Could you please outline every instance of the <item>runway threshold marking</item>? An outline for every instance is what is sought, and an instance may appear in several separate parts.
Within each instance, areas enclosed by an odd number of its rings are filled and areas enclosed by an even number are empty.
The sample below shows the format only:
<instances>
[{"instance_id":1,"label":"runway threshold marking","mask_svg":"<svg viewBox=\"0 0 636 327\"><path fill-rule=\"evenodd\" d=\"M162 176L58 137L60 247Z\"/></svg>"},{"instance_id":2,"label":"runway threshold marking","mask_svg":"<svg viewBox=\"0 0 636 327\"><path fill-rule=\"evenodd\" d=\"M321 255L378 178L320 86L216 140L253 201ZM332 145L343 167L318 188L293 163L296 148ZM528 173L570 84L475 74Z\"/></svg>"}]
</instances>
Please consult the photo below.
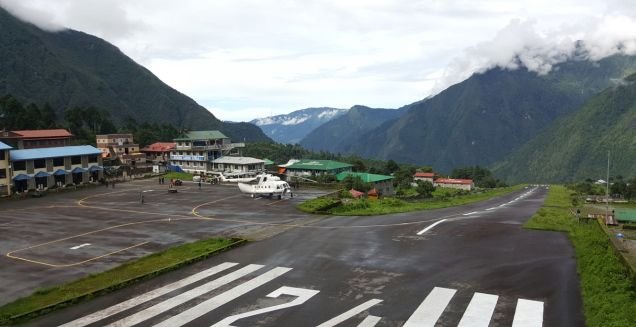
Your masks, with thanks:
<instances>
[{"instance_id":1,"label":"runway threshold marking","mask_svg":"<svg viewBox=\"0 0 636 327\"><path fill-rule=\"evenodd\" d=\"M417 235L421 235L425 233L431 229L447 220L448 219L442 219L430 225L424 229L417 233Z\"/></svg>"},{"instance_id":2,"label":"runway threshold marking","mask_svg":"<svg viewBox=\"0 0 636 327\"><path fill-rule=\"evenodd\" d=\"M380 317L370 315L366 317L357 327L373 327L377 325L382 318Z\"/></svg>"},{"instance_id":3,"label":"runway threshold marking","mask_svg":"<svg viewBox=\"0 0 636 327\"><path fill-rule=\"evenodd\" d=\"M458 327L488 327L496 306L498 299L497 295L486 294L477 292L473 296L461 320L458 325Z\"/></svg>"},{"instance_id":4,"label":"runway threshold marking","mask_svg":"<svg viewBox=\"0 0 636 327\"><path fill-rule=\"evenodd\" d=\"M519 299L517 304L513 321L512 327L541 327L543 323L543 317L544 303L539 301L535 301L523 299Z\"/></svg>"},{"instance_id":5,"label":"runway threshold marking","mask_svg":"<svg viewBox=\"0 0 636 327\"><path fill-rule=\"evenodd\" d=\"M447 288L435 287L428 295L415 311L405 323L402 327L433 327L442 314L457 290Z\"/></svg>"},{"instance_id":6,"label":"runway threshold marking","mask_svg":"<svg viewBox=\"0 0 636 327\"><path fill-rule=\"evenodd\" d=\"M83 244L75 246L70 248L72 250L76 250L84 247L92 245L89 243L83 243Z\"/></svg>"},{"instance_id":7,"label":"runway threshold marking","mask_svg":"<svg viewBox=\"0 0 636 327\"><path fill-rule=\"evenodd\" d=\"M376 299L372 299L353 308L317 326L318 327L333 327L357 315L382 302L384 300Z\"/></svg>"},{"instance_id":8,"label":"runway threshold marking","mask_svg":"<svg viewBox=\"0 0 636 327\"><path fill-rule=\"evenodd\" d=\"M141 304L149 301L164 295L178 289L189 285L228 269L239 264L237 263L226 262L216 266L159 288L145 293L141 295L120 303L94 313L72 321L59 327L69 327L73 326L78 327L88 325L108 317L119 313Z\"/></svg>"}]
</instances>

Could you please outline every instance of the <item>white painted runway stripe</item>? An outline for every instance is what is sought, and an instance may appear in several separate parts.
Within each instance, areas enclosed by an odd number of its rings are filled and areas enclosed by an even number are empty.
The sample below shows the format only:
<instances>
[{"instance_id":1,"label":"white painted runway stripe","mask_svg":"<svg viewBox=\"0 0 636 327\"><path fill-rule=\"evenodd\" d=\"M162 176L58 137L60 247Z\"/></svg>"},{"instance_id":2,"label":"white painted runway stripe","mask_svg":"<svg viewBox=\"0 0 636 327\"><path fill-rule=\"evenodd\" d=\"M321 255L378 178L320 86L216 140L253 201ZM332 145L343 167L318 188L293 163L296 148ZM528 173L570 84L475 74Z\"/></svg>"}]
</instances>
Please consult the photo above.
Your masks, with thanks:
<instances>
[{"instance_id":1,"label":"white painted runway stripe","mask_svg":"<svg viewBox=\"0 0 636 327\"><path fill-rule=\"evenodd\" d=\"M465 216L471 215L479 213L480 212L475 211L473 212L471 212L463 214Z\"/></svg>"},{"instance_id":2,"label":"white painted runway stripe","mask_svg":"<svg viewBox=\"0 0 636 327\"><path fill-rule=\"evenodd\" d=\"M317 326L318 327L333 327L353 317L362 312L367 310L372 307L382 302L384 300L376 299L372 299L345 312L340 315L333 318Z\"/></svg>"},{"instance_id":3,"label":"white painted runway stripe","mask_svg":"<svg viewBox=\"0 0 636 327\"><path fill-rule=\"evenodd\" d=\"M178 281L148 292L120 303L70 322L63 325L60 327L79 327L88 325L146 302L164 295L178 289L213 275L237 265L239 263L234 263L226 262L193 275Z\"/></svg>"},{"instance_id":4,"label":"white painted runway stripe","mask_svg":"<svg viewBox=\"0 0 636 327\"><path fill-rule=\"evenodd\" d=\"M402 327L433 327L445 309L456 292L454 289L435 287L429 294L405 323Z\"/></svg>"},{"instance_id":5,"label":"white painted runway stripe","mask_svg":"<svg viewBox=\"0 0 636 327\"><path fill-rule=\"evenodd\" d=\"M543 302L527 300L523 299L519 299L517 303L515 314L512 325L512 327L541 327L543 323L543 314L544 306Z\"/></svg>"},{"instance_id":6,"label":"white painted runway stripe","mask_svg":"<svg viewBox=\"0 0 636 327\"><path fill-rule=\"evenodd\" d=\"M376 316L370 315L366 317L357 327L373 327L377 325L377 324L382 318Z\"/></svg>"},{"instance_id":7,"label":"white painted runway stripe","mask_svg":"<svg viewBox=\"0 0 636 327\"><path fill-rule=\"evenodd\" d=\"M497 303L498 296L489 294L479 293L475 293L461 320L458 325L458 327L488 327Z\"/></svg>"},{"instance_id":8,"label":"white painted runway stripe","mask_svg":"<svg viewBox=\"0 0 636 327\"><path fill-rule=\"evenodd\" d=\"M109 325L110 326L115 327L131 326L149 319L159 314L198 297L220 287L236 280L264 267L263 265L249 265L229 274L225 275L203 285L156 304L144 310L131 315Z\"/></svg>"},{"instance_id":9,"label":"white painted runway stripe","mask_svg":"<svg viewBox=\"0 0 636 327\"><path fill-rule=\"evenodd\" d=\"M448 219L443 219L441 220L436 222L430 225L424 229L417 233L417 235L421 235L433 228L439 224L447 220Z\"/></svg>"},{"instance_id":10,"label":"white painted runway stripe","mask_svg":"<svg viewBox=\"0 0 636 327\"><path fill-rule=\"evenodd\" d=\"M169 327L180 327L202 316L227 303L251 291L256 288L265 284L286 273L293 268L277 267L269 271L235 287L203 302L154 326Z\"/></svg>"},{"instance_id":11,"label":"white painted runway stripe","mask_svg":"<svg viewBox=\"0 0 636 327\"><path fill-rule=\"evenodd\" d=\"M497 209L497 207L494 207L486 209L486 211L489 211Z\"/></svg>"},{"instance_id":12,"label":"white painted runway stripe","mask_svg":"<svg viewBox=\"0 0 636 327\"><path fill-rule=\"evenodd\" d=\"M76 250L79 249L83 247L84 247L92 245L89 243L85 243L83 244L69 248L72 250Z\"/></svg>"}]
</instances>

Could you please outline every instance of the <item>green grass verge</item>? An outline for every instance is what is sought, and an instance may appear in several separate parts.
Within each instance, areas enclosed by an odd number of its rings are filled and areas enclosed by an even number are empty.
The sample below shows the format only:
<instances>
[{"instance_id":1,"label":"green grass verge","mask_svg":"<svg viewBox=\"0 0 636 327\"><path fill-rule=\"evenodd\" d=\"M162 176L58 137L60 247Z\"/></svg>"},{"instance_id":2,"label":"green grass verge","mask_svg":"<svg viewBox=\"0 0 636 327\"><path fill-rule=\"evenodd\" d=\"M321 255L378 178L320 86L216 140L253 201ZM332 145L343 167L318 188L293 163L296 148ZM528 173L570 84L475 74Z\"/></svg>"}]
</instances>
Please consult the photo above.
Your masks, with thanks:
<instances>
[{"instance_id":1,"label":"green grass verge","mask_svg":"<svg viewBox=\"0 0 636 327\"><path fill-rule=\"evenodd\" d=\"M167 182L169 182L171 178L172 179L180 179L183 181L192 181L193 175L193 174L182 172L169 172L164 175L164 176Z\"/></svg>"},{"instance_id":2,"label":"green grass verge","mask_svg":"<svg viewBox=\"0 0 636 327\"><path fill-rule=\"evenodd\" d=\"M84 278L62 285L36 291L31 295L0 307L0 325L20 323L44 314L96 296L105 294L132 284L207 258L210 255L243 244L246 240L238 239L215 238L181 245L133 261L104 272L90 275Z\"/></svg>"},{"instance_id":3,"label":"green grass verge","mask_svg":"<svg viewBox=\"0 0 636 327\"><path fill-rule=\"evenodd\" d=\"M562 186L552 186L543 207L526 223L525 227L535 229L566 232L575 249L578 273L580 278L586 324L590 326L620 326L631 327L636 326L636 289L631 271L624 264L609 238L596 222L578 224L571 212L571 192Z\"/></svg>"},{"instance_id":4,"label":"green grass verge","mask_svg":"<svg viewBox=\"0 0 636 327\"><path fill-rule=\"evenodd\" d=\"M481 201L506 194L523 188L526 185L519 185L511 187L494 189L464 195L450 196L446 193L439 197L415 201L406 201L391 197L386 197L379 200L370 200L366 199L350 200L339 205L331 206L332 201L324 198L319 198L306 201L297 207L302 211L312 213L327 213L335 215L350 216L364 216L379 215L408 212L421 210L442 208L462 205Z\"/></svg>"}]
</instances>

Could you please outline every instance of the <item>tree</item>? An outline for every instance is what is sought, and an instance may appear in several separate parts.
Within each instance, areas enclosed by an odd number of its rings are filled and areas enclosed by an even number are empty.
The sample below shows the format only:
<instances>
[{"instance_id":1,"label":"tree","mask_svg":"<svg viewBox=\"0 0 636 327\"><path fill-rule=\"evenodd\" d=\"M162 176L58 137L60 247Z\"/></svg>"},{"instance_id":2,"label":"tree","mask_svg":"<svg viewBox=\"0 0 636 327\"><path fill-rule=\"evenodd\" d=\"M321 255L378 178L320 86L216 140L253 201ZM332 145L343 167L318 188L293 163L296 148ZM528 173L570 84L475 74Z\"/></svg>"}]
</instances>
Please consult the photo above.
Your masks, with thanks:
<instances>
[{"instance_id":1,"label":"tree","mask_svg":"<svg viewBox=\"0 0 636 327\"><path fill-rule=\"evenodd\" d=\"M55 128L58 126L57 123L57 117L56 113L50 105L49 103L45 103L43 107L40 109L41 115L41 127L46 129Z\"/></svg>"},{"instance_id":2,"label":"tree","mask_svg":"<svg viewBox=\"0 0 636 327\"><path fill-rule=\"evenodd\" d=\"M429 166L423 166L418 169L422 172L428 173L432 173L433 171L433 167Z\"/></svg>"},{"instance_id":3,"label":"tree","mask_svg":"<svg viewBox=\"0 0 636 327\"><path fill-rule=\"evenodd\" d=\"M370 190L371 186L367 183L364 182L359 176L349 175L343 179L342 183L343 183L346 190L349 190L354 189L362 192L366 192Z\"/></svg>"},{"instance_id":4,"label":"tree","mask_svg":"<svg viewBox=\"0 0 636 327\"><path fill-rule=\"evenodd\" d=\"M363 161L359 158L355 158L352 163L353 167L354 168L352 168L354 172L362 172L366 171L366 167Z\"/></svg>"},{"instance_id":5,"label":"tree","mask_svg":"<svg viewBox=\"0 0 636 327\"><path fill-rule=\"evenodd\" d=\"M398 164L394 161L392 160L388 160L385 167L386 167L385 169L387 173L388 174L392 174L399 170L400 168Z\"/></svg>"},{"instance_id":6,"label":"tree","mask_svg":"<svg viewBox=\"0 0 636 327\"><path fill-rule=\"evenodd\" d=\"M394 176L393 182L395 187L407 188L411 187L411 183L413 182L413 176L415 172L415 168L410 168L406 167L400 169L396 172L394 173L393 178Z\"/></svg>"},{"instance_id":7,"label":"tree","mask_svg":"<svg viewBox=\"0 0 636 327\"><path fill-rule=\"evenodd\" d=\"M418 180L416 190L419 195L423 197L428 198L432 197L432 193L435 189L434 185L431 182Z\"/></svg>"}]
</instances>

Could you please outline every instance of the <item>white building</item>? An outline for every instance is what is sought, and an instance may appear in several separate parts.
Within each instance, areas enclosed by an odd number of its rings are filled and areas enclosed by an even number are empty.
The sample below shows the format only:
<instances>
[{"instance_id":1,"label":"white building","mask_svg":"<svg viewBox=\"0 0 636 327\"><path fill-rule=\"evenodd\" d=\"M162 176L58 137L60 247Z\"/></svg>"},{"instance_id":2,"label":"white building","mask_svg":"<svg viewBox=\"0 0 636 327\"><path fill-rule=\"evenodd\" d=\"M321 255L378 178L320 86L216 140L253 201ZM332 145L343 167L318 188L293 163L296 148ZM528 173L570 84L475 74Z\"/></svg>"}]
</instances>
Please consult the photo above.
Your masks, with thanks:
<instances>
[{"instance_id":1,"label":"white building","mask_svg":"<svg viewBox=\"0 0 636 327\"><path fill-rule=\"evenodd\" d=\"M228 155L239 155L239 149L246 145L243 143L231 143L230 139L219 131L193 131L173 140L177 143L175 149L170 152L170 164L174 166L179 166L184 172L199 174L206 174L214 171L213 167L215 160Z\"/></svg>"},{"instance_id":2,"label":"white building","mask_svg":"<svg viewBox=\"0 0 636 327\"><path fill-rule=\"evenodd\" d=\"M263 160L250 157L239 157L225 156L220 158L213 160L212 165L212 169L217 172L228 172L237 173L256 172L265 171L265 161Z\"/></svg>"},{"instance_id":3,"label":"white building","mask_svg":"<svg viewBox=\"0 0 636 327\"><path fill-rule=\"evenodd\" d=\"M471 191L474 187L473 180L469 179L461 179L441 178L435 179L434 186L437 187L451 188Z\"/></svg>"}]
</instances>

